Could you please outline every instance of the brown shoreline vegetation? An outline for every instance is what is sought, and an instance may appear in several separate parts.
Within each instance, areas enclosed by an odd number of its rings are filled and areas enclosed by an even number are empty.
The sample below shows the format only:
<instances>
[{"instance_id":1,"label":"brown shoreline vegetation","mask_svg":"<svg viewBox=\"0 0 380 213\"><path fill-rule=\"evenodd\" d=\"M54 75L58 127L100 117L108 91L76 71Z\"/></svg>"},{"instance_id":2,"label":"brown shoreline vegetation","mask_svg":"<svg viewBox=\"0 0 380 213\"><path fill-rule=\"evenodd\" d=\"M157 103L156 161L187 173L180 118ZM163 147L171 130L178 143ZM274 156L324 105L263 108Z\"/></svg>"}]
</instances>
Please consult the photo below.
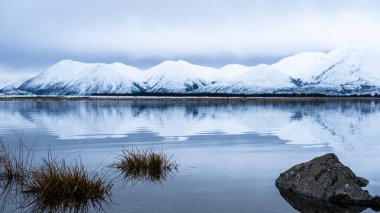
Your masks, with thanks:
<instances>
[{"instance_id":1,"label":"brown shoreline vegetation","mask_svg":"<svg viewBox=\"0 0 380 213\"><path fill-rule=\"evenodd\" d=\"M0 101L98 101L102 100L113 101L230 101L253 102L260 102L264 101L273 102L281 102L304 101L370 101L380 101L380 96L369 97L371 96L255 96L251 97L237 96L232 96L230 97L224 96L174 96L176 95L170 96L112 96L6 96L8 95L2 96L0 94Z\"/></svg>"},{"instance_id":2,"label":"brown shoreline vegetation","mask_svg":"<svg viewBox=\"0 0 380 213\"><path fill-rule=\"evenodd\" d=\"M57 211L65 211L74 212L78 210L82 211L87 210L90 206L98 210L102 210L102 203L111 196L111 192L112 184L105 175L102 176L96 173L89 173L84 167L81 161L75 159L68 164L64 159L58 160L54 159L49 152L48 157L43 159L41 164L31 172L31 176L27 180L24 187L23 193L27 195L27 199L26 206L32 206L32 211L44 210L48 212Z\"/></svg>"},{"instance_id":3,"label":"brown shoreline vegetation","mask_svg":"<svg viewBox=\"0 0 380 213\"><path fill-rule=\"evenodd\" d=\"M12 146L5 144L0 138L0 212L3 212L9 201L18 208L33 212L87 212L90 208L100 212L104 210L104 206L108 206L112 203L111 196L111 191L115 173L105 173L99 174L96 170L91 172L86 170L79 156L79 160L75 158L70 161L54 158L50 150L48 150L47 157L41 159L39 163L34 163L34 144L29 146L20 139L20 142ZM161 183L178 171L178 164L169 156L162 152L157 152L150 148L138 150L137 148L127 149L123 146L121 154L117 155L117 161L107 167L114 169L119 173L118 177L122 176L123 181L135 183L141 181L145 183Z\"/></svg>"},{"instance_id":4,"label":"brown shoreline vegetation","mask_svg":"<svg viewBox=\"0 0 380 213\"><path fill-rule=\"evenodd\" d=\"M15 182L20 183L24 182L26 178L30 175L33 162L33 145L29 147L22 143L23 142L18 142L12 151L8 146L3 143L0 138L0 181L4 181L7 183Z\"/></svg>"},{"instance_id":5,"label":"brown shoreline vegetation","mask_svg":"<svg viewBox=\"0 0 380 213\"><path fill-rule=\"evenodd\" d=\"M69 162L64 159L58 160L52 157L50 150L47 158L43 158L41 163L34 165L33 161L34 147L30 147L21 142L14 147L7 146L0 139L0 198L3 198L1 205L2 209L6 207L7 203L6 199L15 199L17 207L32 212L85 212L91 207L98 211L103 209L103 204L109 204L110 200L112 184L107 175L100 175L95 171L90 173L85 168L81 161L75 159ZM12 195L18 196L15 198Z\"/></svg>"},{"instance_id":6,"label":"brown shoreline vegetation","mask_svg":"<svg viewBox=\"0 0 380 213\"><path fill-rule=\"evenodd\" d=\"M141 150L131 147L133 148L129 150L123 147L122 153L117 156L118 161L108 166L117 170L126 182L132 182L133 185L140 181L148 183L161 183L167 179L167 177L171 177L175 175L176 172L178 172L178 165L176 161L172 159L172 156L169 156L163 153L163 151L159 152L154 151L152 148L141 149Z\"/></svg>"}]
</instances>

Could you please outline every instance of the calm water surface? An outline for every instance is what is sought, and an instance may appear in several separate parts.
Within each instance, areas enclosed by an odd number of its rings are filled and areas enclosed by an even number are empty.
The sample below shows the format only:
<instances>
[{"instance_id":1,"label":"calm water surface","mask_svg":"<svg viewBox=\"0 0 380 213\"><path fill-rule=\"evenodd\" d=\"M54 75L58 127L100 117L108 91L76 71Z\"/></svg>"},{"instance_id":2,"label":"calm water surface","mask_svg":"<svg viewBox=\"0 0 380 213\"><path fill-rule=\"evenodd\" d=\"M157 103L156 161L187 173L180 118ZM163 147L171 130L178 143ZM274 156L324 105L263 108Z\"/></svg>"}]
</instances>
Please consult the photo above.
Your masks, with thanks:
<instances>
[{"instance_id":1,"label":"calm water surface","mask_svg":"<svg viewBox=\"0 0 380 213\"><path fill-rule=\"evenodd\" d=\"M380 194L380 102L370 101L357 101L301 102L297 101L267 102L186 101L167 102L163 101L101 101L0 101L0 136L4 142L11 145L17 141L17 135L23 134L28 143L35 141L36 159L46 155L49 146L56 157L79 156L90 171L97 168L99 172L111 172L102 168L115 161L115 155L120 153L122 147L152 147L173 156L180 165L179 173L162 184L153 184L139 183L135 186L116 180L112 192L113 204L105 208L105 212L291 212L296 212L281 196L273 183L279 174L295 164L309 160L319 155L329 152L335 152L344 164L349 166L360 176L366 177L371 182L367 189L373 194Z\"/></svg>"}]
</instances>

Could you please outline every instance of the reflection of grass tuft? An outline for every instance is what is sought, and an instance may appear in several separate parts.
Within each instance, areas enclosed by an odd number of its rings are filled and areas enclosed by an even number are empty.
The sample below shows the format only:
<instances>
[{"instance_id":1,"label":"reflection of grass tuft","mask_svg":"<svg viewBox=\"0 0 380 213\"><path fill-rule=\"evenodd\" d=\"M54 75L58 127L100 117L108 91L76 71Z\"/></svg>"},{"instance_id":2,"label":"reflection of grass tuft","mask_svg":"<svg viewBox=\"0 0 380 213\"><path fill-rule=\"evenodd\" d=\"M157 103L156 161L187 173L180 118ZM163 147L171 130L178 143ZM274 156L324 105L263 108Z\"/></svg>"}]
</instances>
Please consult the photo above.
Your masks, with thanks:
<instances>
[{"instance_id":1,"label":"reflection of grass tuft","mask_svg":"<svg viewBox=\"0 0 380 213\"><path fill-rule=\"evenodd\" d=\"M112 184L108 182L106 177L88 173L85 169L81 161L74 160L74 161L68 164L65 160L58 161L49 154L47 158L43 159L41 165L32 171L30 179L25 183L24 192L28 196L27 206L31 206L33 210L44 211L73 211L77 212L86 210L91 206L97 209L101 209L102 202L109 198Z\"/></svg>"},{"instance_id":2,"label":"reflection of grass tuft","mask_svg":"<svg viewBox=\"0 0 380 213\"><path fill-rule=\"evenodd\" d=\"M128 150L125 148L123 148L122 154L118 155L118 159L119 161L110 165L111 168L114 168L121 172L127 182L130 181L135 184L137 181L152 182L152 183L159 182L166 180L167 176L172 174L178 170L178 164L173 159L162 152L155 152L152 148L148 148L143 150L134 149Z\"/></svg>"}]
</instances>

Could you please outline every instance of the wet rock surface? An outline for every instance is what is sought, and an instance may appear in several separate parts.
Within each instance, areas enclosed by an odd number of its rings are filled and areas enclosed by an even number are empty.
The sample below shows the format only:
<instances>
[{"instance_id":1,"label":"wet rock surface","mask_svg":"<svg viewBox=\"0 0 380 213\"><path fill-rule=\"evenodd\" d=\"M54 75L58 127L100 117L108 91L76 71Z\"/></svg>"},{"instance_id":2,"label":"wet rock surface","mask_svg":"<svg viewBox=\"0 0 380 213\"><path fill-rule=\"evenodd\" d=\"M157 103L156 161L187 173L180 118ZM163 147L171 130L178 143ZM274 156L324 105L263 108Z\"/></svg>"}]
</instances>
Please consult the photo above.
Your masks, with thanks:
<instances>
[{"instance_id":1,"label":"wet rock surface","mask_svg":"<svg viewBox=\"0 0 380 213\"><path fill-rule=\"evenodd\" d=\"M354 205L335 205L327 201L322 200L309 197L301 195L297 193L285 190L280 189L280 193L283 198L296 210L303 213L358 213L362 212L368 208L366 207Z\"/></svg>"},{"instance_id":2,"label":"wet rock surface","mask_svg":"<svg viewBox=\"0 0 380 213\"><path fill-rule=\"evenodd\" d=\"M280 174L279 178L276 181L276 185L282 194L286 192L331 203L338 204L345 204L371 207L377 210L380 205L380 197L376 196L372 196L368 193L369 192L361 188L368 184L368 180L364 178L356 176L354 172L349 168L341 163L335 154L331 153L316 158L308 162L299 164Z\"/></svg>"}]
</instances>

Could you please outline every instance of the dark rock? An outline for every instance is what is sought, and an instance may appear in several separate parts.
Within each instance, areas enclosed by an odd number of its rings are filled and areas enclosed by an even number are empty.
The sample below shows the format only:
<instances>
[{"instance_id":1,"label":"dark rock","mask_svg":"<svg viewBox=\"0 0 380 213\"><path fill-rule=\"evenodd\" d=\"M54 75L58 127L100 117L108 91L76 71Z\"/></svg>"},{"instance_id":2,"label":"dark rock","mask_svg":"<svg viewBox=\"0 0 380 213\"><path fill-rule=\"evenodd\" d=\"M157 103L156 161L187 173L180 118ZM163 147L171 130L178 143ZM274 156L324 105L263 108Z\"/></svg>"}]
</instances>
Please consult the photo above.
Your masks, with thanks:
<instances>
[{"instance_id":1,"label":"dark rock","mask_svg":"<svg viewBox=\"0 0 380 213\"><path fill-rule=\"evenodd\" d=\"M301 195L291 191L279 189L280 193L283 198L296 210L303 213L358 213L362 212L368 208L366 207L351 205L335 205L327 201L309 197Z\"/></svg>"},{"instance_id":2,"label":"dark rock","mask_svg":"<svg viewBox=\"0 0 380 213\"><path fill-rule=\"evenodd\" d=\"M360 177L357 177L356 182L360 187L366 187L368 185L369 181L364 178Z\"/></svg>"},{"instance_id":3,"label":"dark rock","mask_svg":"<svg viewBox=\"0 0 380 213\"><path fill-rule=\"evenodd\" d=\"M375 207L380 206L380 198L371 196L367 191L360 188L368 184L368 180L361 177L356 176L352 170L341 163L335 154L330 153L316 158L308 162L294 166L280 175L276 182L277 188L296 193L300 195L331 202L331 203L346 204Z\"/></svg>"}]
</instances>

